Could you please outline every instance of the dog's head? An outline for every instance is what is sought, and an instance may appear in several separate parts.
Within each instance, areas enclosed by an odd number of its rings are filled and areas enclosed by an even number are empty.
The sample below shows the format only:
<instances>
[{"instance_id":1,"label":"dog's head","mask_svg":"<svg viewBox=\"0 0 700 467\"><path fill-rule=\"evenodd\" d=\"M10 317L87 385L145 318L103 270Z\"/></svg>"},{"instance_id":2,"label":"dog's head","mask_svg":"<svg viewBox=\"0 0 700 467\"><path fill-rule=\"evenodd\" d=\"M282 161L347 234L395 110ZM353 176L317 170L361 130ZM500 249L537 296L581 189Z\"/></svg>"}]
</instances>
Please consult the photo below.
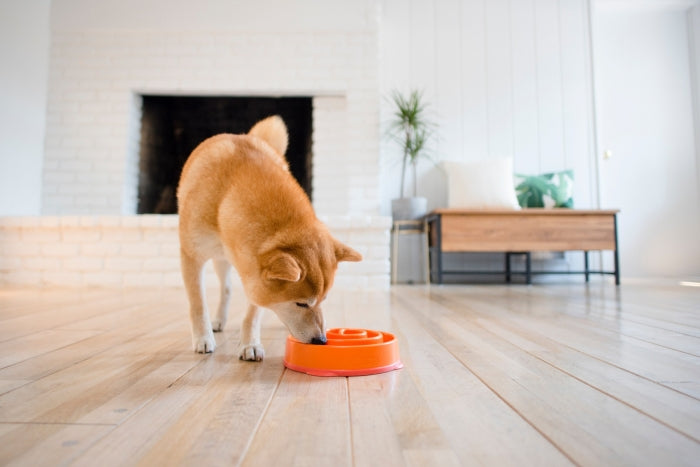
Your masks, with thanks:
<instances>
[{"instance_id":1,"label":"dog's head","mask_svg":"<svg viewBox=\"0 0 700 467\"><path fill-rule=\"evenodd\" d=\"M324 344L326 340L325 335L325 325L321 305L333 283L338 263L342 261L361 261L361 254L325 233L319 235L310 235L301 241L267 251L259 257L260 279L253 293L258 304L274 311L296 339L306 343Z\"/></svg>"}]
</instances>

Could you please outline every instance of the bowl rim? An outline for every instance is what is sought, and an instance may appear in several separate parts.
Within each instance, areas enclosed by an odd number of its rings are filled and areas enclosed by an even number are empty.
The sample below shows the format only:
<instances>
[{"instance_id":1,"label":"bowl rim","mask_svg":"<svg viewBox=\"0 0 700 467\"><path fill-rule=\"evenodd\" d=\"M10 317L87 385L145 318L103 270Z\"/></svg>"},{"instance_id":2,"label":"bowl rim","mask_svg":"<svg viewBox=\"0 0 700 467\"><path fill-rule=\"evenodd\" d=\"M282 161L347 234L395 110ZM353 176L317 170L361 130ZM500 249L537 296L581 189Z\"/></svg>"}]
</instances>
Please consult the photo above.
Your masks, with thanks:
<instances>
[{"instance_id":1,"label":"bowl rim","mask_svg":"<svg viewBox=\"0 0 700 467\"><path fill-rule=\"evenodd\" d=\"M382 341L374 343L357 344L356 341L363 339L350 338L347 345L342 345L342 339L335 338L333 344L319 345L302 342L290 335L287 337L283 362L285 367L292 370L316 376L355 376L379 374L403 368L398 349L398 340L393 333L367 329L345 328L333 328L326 331L326 335L335 331L351 330L353 334L358 334L353 331L365 331L378 334ZM345 359L348 364L344 369L342 363L336 367L332 361L328 360L318 362L318 366L313 366L315 356L325 353L333 358ZM362 366L362 357L372 361L368 365ZM352 361L353 353L358 360Z\"/></svg>"}]
</instances>

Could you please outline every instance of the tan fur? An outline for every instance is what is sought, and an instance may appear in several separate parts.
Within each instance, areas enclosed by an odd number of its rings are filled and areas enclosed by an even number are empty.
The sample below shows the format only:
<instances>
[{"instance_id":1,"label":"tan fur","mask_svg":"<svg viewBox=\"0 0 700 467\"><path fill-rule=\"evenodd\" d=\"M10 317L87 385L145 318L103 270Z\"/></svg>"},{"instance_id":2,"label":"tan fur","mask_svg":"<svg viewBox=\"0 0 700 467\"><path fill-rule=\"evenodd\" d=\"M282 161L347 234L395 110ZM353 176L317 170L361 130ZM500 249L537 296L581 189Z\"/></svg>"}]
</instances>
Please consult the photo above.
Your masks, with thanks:
<instances>
[{"instance_id":1,"label":"tan fur","mask_svg":"<svg viewBox=\"0 0 700 467\"><path fill-rule=\"evenodd\" d=\"M286 126L280 117L274 116L258 122L247 135L221 134L205 140L193 152L184 166L178 190L180 223L179 228L183 278L189 296L194 350L201 352L212 352L215 347L213 332L222 330L226 321L231 284L231 264L240 275L249 304L241 333L240 358L259 361L265 355L260 342L261 307L272 309L287 326L293 335L304 342L324 338L325 334L321 303L332 285L338 261L361 261L361 255L332 237L324 225L317 219L307 196L289 172L284 155L288 142ZM210 321L203 296L202 275L204 263L212 258L222 286L218 310Z\"/></svg>"},{"instance_id":2,"label":"tan fur","mask_svg":"<svg viewBox=\"0 0 700 467\"><path fill-rule=\"evenodd\" d=\"M284 166L288 168L288 165L284 155L288 146L288 134L286 126L280 116L273 116L259 122L251 128L248 135L258 138L270 144L276 153Z\"/></svg>"}]
</instances>

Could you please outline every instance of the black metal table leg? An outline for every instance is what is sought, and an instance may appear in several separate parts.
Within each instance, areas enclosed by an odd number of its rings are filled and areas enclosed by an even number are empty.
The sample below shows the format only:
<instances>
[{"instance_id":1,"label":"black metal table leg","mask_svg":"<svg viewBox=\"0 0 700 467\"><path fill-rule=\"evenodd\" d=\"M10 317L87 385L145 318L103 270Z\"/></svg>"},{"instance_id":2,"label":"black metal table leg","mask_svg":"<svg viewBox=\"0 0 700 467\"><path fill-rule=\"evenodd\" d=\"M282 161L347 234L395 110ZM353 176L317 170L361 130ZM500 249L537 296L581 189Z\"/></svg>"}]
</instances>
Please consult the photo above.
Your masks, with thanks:
<instances>
[{"instance_id":1,"label":"black metal table leg","mask_svg":"<svg viewBox=\"0 0 700 467\"><path fill-rule=\"evenodd\" d=\"M434 244L429 249L431 254L430 257L430 270L431 282L439 284L442 284L443 280L443 267L442 256L441 233L441 217L438 213L437 215L431 215L425 219L428 225L429 246L431 240L434 239ZM433 265L435 265L435 271L433 275Z\"/></svg>"},{"instance_id":2,"label":"black metal table leg","mask_svg":"<svg viewBox=\"0 0 700 467\"><path fill-rule=\"evenodd\" d=\"M510 265L511 253L506 251L505 256L505 273L506 283L510 283L511 281L511 263Z\"/></svg>"},{"instance_id":3,"label":"black metal table leg","mask_svg":"<svg viewBox=\"0 0 700 467\"><path fill-rule=\"evenodd\" d=\"M614 264L614 268L615 284L620 286L620 279L619 256L618 239L617 218L617 214L615 214L613 218L614 218L614 233L615 237Z\"/></svg>"},{"instance_id":4,"label":"black metal table leg","mask_svg":"<svg viewBox=\"0 0 700 467\"><path fill-rule=\"evenodd\" d=\"M531 264L531 252L527 251L529 252L526 252L526 281L527 285L532 283Z\"/></svg>"}]
</instances>

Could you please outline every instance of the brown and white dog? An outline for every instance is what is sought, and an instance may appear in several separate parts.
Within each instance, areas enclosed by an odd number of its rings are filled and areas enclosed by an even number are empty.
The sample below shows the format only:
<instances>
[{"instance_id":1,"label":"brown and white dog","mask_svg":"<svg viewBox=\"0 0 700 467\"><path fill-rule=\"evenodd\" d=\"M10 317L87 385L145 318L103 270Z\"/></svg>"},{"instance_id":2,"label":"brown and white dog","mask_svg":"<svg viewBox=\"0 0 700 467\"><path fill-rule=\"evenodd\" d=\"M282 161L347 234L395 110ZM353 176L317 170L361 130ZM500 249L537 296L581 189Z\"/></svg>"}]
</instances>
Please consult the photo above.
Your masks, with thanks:
<instances>
[{"instance_id":1,"label":"brown and white dog","mask_svg":"<svg viewBox=\"0 0 700 467\"><path fill-rule=\"evenodd\" d=\"M226 323L231 291L231 264L239 274L249 304L242 324L239 354L243 360L263 360L264 352L260 339L260 327L263 307L273 310L295 338L307 343L325 343L325 329L321 305L333 283L339 261L361 261L362 255L332 237L325 226L318 220L307 196L290 173L284 156L288 142L287 128L280 117L273 116L259 122L245 135L221 134L205 140L192 152L183 169L178 189L179 225L182 273L189 300L193 348L197 353L213 352L216 346L213 331L222 331ZM209 259L213 260L221 285L220 303L211 321L206 307L203 276L204 266Z\"/></svg>"}]
</instances>

